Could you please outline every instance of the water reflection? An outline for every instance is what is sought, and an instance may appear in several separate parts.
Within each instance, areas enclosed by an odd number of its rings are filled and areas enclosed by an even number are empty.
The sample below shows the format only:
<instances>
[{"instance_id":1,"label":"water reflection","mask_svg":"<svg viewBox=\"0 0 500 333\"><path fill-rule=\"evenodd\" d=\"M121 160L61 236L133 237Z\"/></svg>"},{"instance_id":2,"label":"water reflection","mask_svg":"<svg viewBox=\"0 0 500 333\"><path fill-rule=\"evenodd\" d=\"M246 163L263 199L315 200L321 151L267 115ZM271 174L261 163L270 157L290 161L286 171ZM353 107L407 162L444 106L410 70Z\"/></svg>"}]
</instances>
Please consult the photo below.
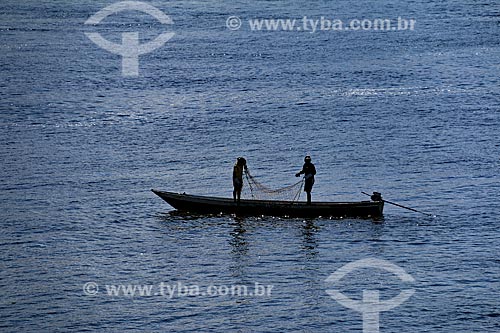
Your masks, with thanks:
<instances>
[{"instance_id":1,"label":"water reflection","mask_svg":"<svg viewBox=\"0 0 500 333\"><path fill-rule=\"evenodd\" d=\"M315 224L313 219L307 219L302 226L301 230L302 236L302 249L305 249L306 257L311 258L317 257L318 253L317 249L318 245L316 237L316 234L319 229Z\"/></svg>"},{"instance_id":2,"label":"water reflection","mask_svg":"<svg viewBox=\"0 0 500 333\"><path fill-rule=\"evenodd\" d=\"M231 237L229 242L232 248L232 253L239 256L246 256L248 253L248 242L246 238L246 233L247 231L244 224L246 218L239 217L235 217L233 222L234 227L230 233Z\"/></svg>"},{"instance_id":3,"label":"water reflection","mask_svg":"<svg viewBox=\"0 0 500 333\"><path fill-rule=\"evenodd\" d=\"M233 227L230 232L230 236L229 243L231 247L231 254L233 258L233 263L231 266L233 276L241 278L245 276L246 269L249 258L249 243L247 239L247 231L245 227L245 218L239 217L234 217L232 225Z\"/></svg>"}]
</instances>

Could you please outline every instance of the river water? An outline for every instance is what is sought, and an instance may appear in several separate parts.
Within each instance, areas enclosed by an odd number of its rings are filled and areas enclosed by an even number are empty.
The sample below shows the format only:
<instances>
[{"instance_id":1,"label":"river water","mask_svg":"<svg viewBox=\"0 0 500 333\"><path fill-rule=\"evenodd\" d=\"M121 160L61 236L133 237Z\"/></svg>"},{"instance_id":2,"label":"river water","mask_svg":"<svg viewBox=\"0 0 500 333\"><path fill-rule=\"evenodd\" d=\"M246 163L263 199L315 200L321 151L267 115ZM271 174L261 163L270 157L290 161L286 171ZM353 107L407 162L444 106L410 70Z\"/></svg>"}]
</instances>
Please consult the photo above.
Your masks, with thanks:
<instances>
[{"instance_id":1,"label":"river water","mask_svg":"<svg viewBox=\"0 0 500 333\"><path fill-rule=\"evenodd\" d=\"M157 1L149 3L170 16L174 23L166 27L147 14L134 11L117 12L97 25L83 25L90 16L113 2L103 1L3 1L0 5L0 154L1 158L0 199L2 230L0 237L0 331L5 332L222 332L362 332L362 314L337 302L326 291L336 289L361 302L365 290L379 290L381 300L390 300L406 289L415 293L402 304L379 314L380 332L500 332L500 237L499 228L500 106L500 5L495 1L450 0L440 1L254 1ZM337 219L236 218L232 216L198 216L179 214L151 192L151 188L205 195L232 196L231 172L236 156L245 156L252 173L265 185L276 188L292 184L306 154L310 154L318 172L312 200L342 201L367 199L360 192L380 191L385 198L436 215L429 217L386 204L383 221ZM257 18L288 18L300 20L305 16L312 19L415 19L414 31L252 31L247 20ZM120 56L99 48L83 32L100 32L104 38L120 44L122 32L138 31L142 44L166 31L176 33L164 46L139 57L139 77L122 77ZM358 267L336 283L325 280L344 265L364 260L380 267ZM120 286L152 286L149 295L113 293ZM401 267L413 280L402 281L377 259ZM227 29L226 19L237 15L243 24L239 30ZM246 295L230 293L237 285L249 288Z\"/></svg>"}]
</instances>

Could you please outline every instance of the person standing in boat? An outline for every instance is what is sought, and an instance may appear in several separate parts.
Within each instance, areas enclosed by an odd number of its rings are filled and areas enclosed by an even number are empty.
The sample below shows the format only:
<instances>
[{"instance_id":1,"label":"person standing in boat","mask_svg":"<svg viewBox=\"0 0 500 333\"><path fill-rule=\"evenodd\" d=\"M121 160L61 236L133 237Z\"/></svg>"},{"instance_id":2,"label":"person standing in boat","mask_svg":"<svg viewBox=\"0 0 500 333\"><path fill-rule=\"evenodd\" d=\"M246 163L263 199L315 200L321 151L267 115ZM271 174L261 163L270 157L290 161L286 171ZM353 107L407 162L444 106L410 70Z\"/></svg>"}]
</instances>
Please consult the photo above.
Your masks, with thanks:
<instances>
[{"instance_id":1,"label":"person standing in boat","mask_svg":"<svg viewBox=\"0 0 500 333\"><path fill-rule=\"evenodd\" d=\"M316 175L316 171L315 167L313 163L311 163L311 158L308 154L304 159L304 164L302 170L294 176L298 177L302 174L306 175L304 176L305 179L304 190L307 194L307 204L311 204L311 192L315 181L314 176Z\"/></svg>"},{"instance_id":2,"label":"person standing in boat","mask_svg":"<svg viewBox=\"0 0 500 333\"><path fill-rule=\"evenodd\" d=\"M241 193L243 185L243 171L247 172L247 167L245 158L241 157L238 157L236 162L233 168L233 196L234 202L240 202Z\"/></svg>"}]
</instances>

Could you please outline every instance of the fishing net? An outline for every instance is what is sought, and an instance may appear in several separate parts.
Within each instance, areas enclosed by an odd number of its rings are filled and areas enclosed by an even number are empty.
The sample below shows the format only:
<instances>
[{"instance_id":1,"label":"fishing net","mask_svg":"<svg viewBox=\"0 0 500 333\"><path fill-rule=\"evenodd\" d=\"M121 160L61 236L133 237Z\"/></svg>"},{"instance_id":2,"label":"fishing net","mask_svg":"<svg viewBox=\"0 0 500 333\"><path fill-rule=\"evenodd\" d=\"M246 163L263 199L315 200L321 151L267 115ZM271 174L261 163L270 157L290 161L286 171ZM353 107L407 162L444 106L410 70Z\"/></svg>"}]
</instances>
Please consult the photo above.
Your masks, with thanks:
<instances>
[{"instance_id":1,"label":"fishing net","mask_svg":"<svg viewBox=\"0 0 500 333\"><path fill-rule=\"evenodd\" d=\"M245 177L248 183L250 191L250 195L252 199L263 200L295 201L299 200L304 181L303 179L292 185L277 189L272 189L266 186L261 183L247 170L245 173Z\"/></svg>"}]
</instances>

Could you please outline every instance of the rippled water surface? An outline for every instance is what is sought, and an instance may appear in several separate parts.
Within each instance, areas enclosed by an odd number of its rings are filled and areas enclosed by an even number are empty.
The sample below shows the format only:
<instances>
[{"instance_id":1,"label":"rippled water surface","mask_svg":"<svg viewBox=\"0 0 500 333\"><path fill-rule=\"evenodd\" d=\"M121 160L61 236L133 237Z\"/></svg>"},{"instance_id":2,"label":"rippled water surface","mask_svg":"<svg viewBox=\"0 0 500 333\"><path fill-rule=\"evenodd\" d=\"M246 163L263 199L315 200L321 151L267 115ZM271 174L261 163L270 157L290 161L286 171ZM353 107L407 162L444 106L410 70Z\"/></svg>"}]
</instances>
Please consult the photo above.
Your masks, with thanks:
<instances>
[{"instance_id":1,"label":"rippled water surface","mask_svg":"<svg viewBox=\"0 0 500 333\"><path fill-rule=\"evenodd\" d=\"M415 289L414 295L402 305L380 314L380 332L500 332L500 240L499 225L500 107L500 5L495 1L287 1L152 1L174 21L167 29L177 34L161 48L140 57L140 77L121 77L120 58L94 45L83 32L98 31L111 41L120 42L122 31L139 31L143 43L166 29L147 14L128 11L106 18L100 26L84 26L86 19L112 1L9 1L0 3L0 205L2 228L0 235L0 331L5 332L163 332L250 331L362 332L362 315L337 303L325 290L338 289L352 299L362 300L363 290L379 290L381 299L390 299L404 289ZM310 153L318 171L312 200L363 200L362 191L381 191L385 198L436 215L434 219L386 204L383 221L314 219L244 218L177 214L149 190L153 188L206 195L231 196L231 168L236 156L245 156L254 175L272 188L293 184L304 155ZM253 32L244 21L250 18L319 18L323 16L333 18L415 18L415 31ZM416 281L403 283L394 274L378 269L358 269L334 285L324 280L343 265L366 257L386 260L404 269ZM211 286L273 286L270 295L161 295L160 283L183 290L197 285L204 292ZM153 285L151 296L107 295L107 285ZM225 20L234 14L244 20L240 30L230 31Z\"/></svg>"}]
</instances>

